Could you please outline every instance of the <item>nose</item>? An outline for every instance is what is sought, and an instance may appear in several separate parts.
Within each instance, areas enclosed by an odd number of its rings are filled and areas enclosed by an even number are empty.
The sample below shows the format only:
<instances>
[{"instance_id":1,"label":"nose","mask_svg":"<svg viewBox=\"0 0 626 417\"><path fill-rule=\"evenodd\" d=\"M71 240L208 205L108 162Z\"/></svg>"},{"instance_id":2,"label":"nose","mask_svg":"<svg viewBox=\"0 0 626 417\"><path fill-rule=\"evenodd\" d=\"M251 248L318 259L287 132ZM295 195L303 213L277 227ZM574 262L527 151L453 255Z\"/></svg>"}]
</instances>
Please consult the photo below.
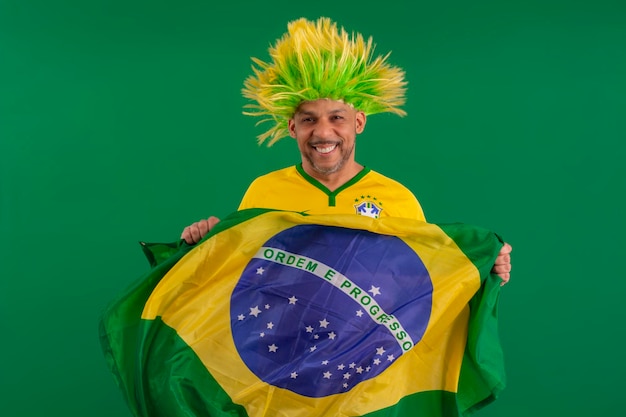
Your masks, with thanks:
<instances>
[{"instance_id":1,"label":"nose","mask_svg":"<svg viewBox=\"0 0 626 417\"><path fill-rule=\"evenodd\" d=\"M334 128L331 122L325 119L319 119L315 125L314 131L314 135L319 138L324 139L332 138L335 136L334 132Z\"/></svg>"}]
</instances>

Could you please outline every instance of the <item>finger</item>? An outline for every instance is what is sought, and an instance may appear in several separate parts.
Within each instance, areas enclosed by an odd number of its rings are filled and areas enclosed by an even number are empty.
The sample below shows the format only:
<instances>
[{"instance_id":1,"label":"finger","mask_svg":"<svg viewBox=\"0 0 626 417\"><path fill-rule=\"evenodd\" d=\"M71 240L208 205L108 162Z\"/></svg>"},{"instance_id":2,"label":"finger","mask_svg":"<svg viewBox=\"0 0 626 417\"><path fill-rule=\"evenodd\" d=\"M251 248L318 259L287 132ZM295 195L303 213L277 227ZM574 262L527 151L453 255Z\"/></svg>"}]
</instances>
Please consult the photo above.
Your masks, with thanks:
<instances>
[{"instance_id":1,"label":"finger","mask_svg":"<svg viewBox=\"0 0 626 417\"><path fill-rule=\"evenodd\" d=\"M191 224L193 225L188 226L189 230L190 238L191 241L190 244L194 244L198 242L201 238L201 234L197 223Z\"/></svg>"},{"instance_id":2,"label":"finger","mask_svg":"<svg viewBox=\"0 0 626 417\"><path fill-rule=\"evenodd\" d=\"M509 244L505 242L499 252L499 255L508 254L512 252L512 246Z\"/></svg>"},{"instance_id":3,"label":"finger","mask_svg":"<svg viewBox=\"0 0 626 417\"><path fill-rule=\"evenodd\" d=\"M196 223L200 239L209 231L209 222L206 220L202 220Z\"/></svg>"},{"instance_id":4,"label":"finger","mask_svg":"<svg viewBox=\"0 0 626 417\"><path fill-rule=\"evenodd\" d=\"M188 244L192 244L194 243L192 235L191 236L190 226L186 226L181 235L181 239L186 240L184 241Z\"/></svg>"},{"instance_id":5,"label":"finger","mask_svg":"<svg viewBox=\"0 0 626 417\"><path fill-rule=\"evenodd\" d=\"M209 231L210 230L220 221L220 219L214 216L212 216L207 219Z\"/></svg>"},{"instance_id":6,"label":"finger","mask_svg":"<svg viewBox=\"0 0 626 417\"><path fill-rule=\"evenodd\" d=\"M509 254L505 254L503 255L498 255L496 258L494 263L495 265L508 264L511 262L511 257Z\"/></svg>"},{"instance_id":7,"label":"finger","mask_svg":"<svg viewBox=\"0 0 626 417\"><path fill-rule=\"evenodd\" d=\"M506 264L494 265L491 271L497 274L502 274L511 272L511 270L512 268L510 263Z\"/></svg>"},{"instance_id":8,"label":"finger","mask_svg":"<svg viewBox=\"0 0 626 417\"><path fill-rule=\"evenodd\" d=\"M498 274L502 280L502 281L500 284L500 286L504 286L505 285L509 282L510 278L510 273L505 273L503 274Z\"/></svg>"}]
</instances>

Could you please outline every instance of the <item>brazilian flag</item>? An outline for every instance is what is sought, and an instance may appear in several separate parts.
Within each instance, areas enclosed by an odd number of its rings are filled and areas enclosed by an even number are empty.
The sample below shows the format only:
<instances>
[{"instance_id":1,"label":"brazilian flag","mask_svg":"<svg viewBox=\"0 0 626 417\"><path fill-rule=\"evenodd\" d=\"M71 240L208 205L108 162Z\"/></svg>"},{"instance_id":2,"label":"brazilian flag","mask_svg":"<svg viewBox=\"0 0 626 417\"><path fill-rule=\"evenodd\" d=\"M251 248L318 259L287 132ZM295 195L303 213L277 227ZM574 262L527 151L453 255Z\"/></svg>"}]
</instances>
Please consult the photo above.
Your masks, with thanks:
<instances>
[{"instance_id":1,"label":"brazilian flag","mask_svg":"<svg viewBox=\"0 0 626 417\"><path fill-rule=\"evenodd\" d=\"M439 225L399 218L376 219L352 215L305 215L293 212L253 209L236 212L219 223L199 244L142 244L153 269L107 308L100 323L101 343L109 366L134 415L155 417L228 416L268 417L395 416L467 416L495 399L504 386L503 357L498 337L497 306L500 279L489 273L503 241L489 230L462 224Z\"/></svg>"}]
</instances>

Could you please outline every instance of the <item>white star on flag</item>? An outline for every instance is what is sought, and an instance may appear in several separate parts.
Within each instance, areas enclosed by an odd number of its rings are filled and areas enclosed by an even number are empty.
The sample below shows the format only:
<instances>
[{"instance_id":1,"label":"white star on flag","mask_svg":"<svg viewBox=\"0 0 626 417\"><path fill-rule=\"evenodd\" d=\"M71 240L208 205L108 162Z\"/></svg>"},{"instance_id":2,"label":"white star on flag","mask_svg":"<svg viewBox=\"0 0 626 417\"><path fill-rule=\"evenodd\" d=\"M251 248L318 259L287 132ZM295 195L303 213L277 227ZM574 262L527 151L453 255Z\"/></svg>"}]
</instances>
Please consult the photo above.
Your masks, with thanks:
<instances>
[{"instance_id":1,"label":"white star on flag","mask_svg":"<svg viewBox=\"0 0 626 417\"><path fill-rule=\"evenodd\" d=\"M294 379L296 379L298 376L297 372L292 372L291 374L291 378Z\"/></svg>"},{"instance_id":2,"label":"white star on flag","mask_svg":"<svg viewBox=\"0 0 626 417\"><path fill-rule=\"evenodd\" d=\"M278 347L274 344L270 345L268 345L269 352L277 352Z\"/></svg>"},{"instance_id":3,"label":"white star on flag","mask_svg":"<svg viewBox=\"0 0 626 417\"><path fill-rule=\"evenodd\" d=\"M393 355L388 355L387 358L388 361L393 361L395 358L395 356Z\"/></svg>"},{"instance_id":4,"label":"white star on flag","mask_svg":"<svg viewBox=\"0 0 626 417\"><path fill-rule=\"evenodd\" d=\"M256 269L256 274L261 275L265 272L264 268L260 267Z\"/></svg>"},{"instance_id":5,"label":"white star on flag","mask_svg":"<svg viewBox=\"0 0 626 417\"><path fill-rule=\"evenodd\" d=\"M368 292L372 293L374 296L379 295L381 294L380 289L380 287L376 287L372 285L370 290Z\"/></svg>"},{"instance_id":6,"label":"white star on flag","mask_svg":"<svg viewBox=\"0 0 626 417\"><path fill-rule=\"evenodd\" d=\"M250 315L254 315L256 318L261 312L261 310L257 307L259 306L254 306L256 307L250 308Z\"/></svg>"},{"instance_id":7,"label":"white star on flag","mask_svg":"<svg viewBox=\"0 0 626 417\"><path fill-rule=\"evenodd\" d=\"M334 340L336 336L336 334L335 333L331 331L328 335L329 339Z\"/></svg>"},{"instance_id":8,"label":"white star on flag","mask_svg":"<svg viewBox=\"0 0 626 417\"><path fill-rule=\"evenodd\" d=\"M238 320L241 321L245 319L245 315L241 314L239 315L238 316Z\"/></svg>"},{"instance_id":9,"label":"white star on flag","mask_svg":"<svg viewBox=\"0 0 626 417\"><path fill-rule=\"evenodd\" d=\"M273 329L274 325L273 322L268 322L267 325L267 329Z\"/></svg>"},{"instance_id":10,"label":"white star on flag","mask_svg":"<svg viewBox=\"0 0 626 417\"><path fill-rule=\"evenodd\" d=\"M356 314L358 317L362 317L364 313L363 312L362 310L358 310L357 309Z\"/></svg>"},{"instance_id":11,"label":"white star on flag","mask_svg":"<svg viewBox=\"0 0 626 417\"><path fill-rule=\"evenodd\" d=\"M295 296L293 296L289 298L289 304L291 304L295 305L298 300Z\"/></svg>"},{"instance_id":12,"label":"white star on flag","mask_svg":"<svg viewBox=\"0 0 626 417\"><path fill-rule=\"evenodd\" d=\"M324 319L320 321L320 327L325 328L327 328L330 323L324 318Z\"/></svg>"},{"instance_id":13,"label":"white star on flag","mask_svg":"<svg viewBox=\"0 0 626 417\"><path fill-rule=\"evenodd\" d=\"M307 333L312 333L314 329L312 328L314 327L308 326L305 328Z\"/></svg>"},{"instance_id":14,"label":"white star on flag","mask_svg":"<svg viewBox=\"0 0 626 417\"><path fill-rule=\"evenodd\" d=\"M326 379L330 379L332 374L332 373L328 371L324 373L323 376Z\"/></svg>"},{"instance_id":15,"label":"white star on flag","mask_svg":"<svg viewBox=\"0 0 626 417\"><path fill-rule=\"evenodd\" d=\"M380 347L376 349L377 351L377 355L378 355L382 356L385 352L385 349L382 347Z\"/></svg>"}]
</instances>

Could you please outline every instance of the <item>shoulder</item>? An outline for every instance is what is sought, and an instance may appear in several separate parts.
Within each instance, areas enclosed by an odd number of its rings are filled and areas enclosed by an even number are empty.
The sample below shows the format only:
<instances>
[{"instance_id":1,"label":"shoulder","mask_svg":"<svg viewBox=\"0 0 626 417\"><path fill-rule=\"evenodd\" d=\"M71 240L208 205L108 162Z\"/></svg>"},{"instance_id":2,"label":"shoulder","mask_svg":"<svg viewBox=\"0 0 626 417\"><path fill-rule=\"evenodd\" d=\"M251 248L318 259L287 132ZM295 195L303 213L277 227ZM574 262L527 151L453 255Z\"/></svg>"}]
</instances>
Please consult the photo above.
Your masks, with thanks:
<instances>
[{"instance_id":1,"label":"shoulder","mask_svg":"<svg viewBox=\"0 0 626 417\"><path fill-rule=\"evenodd\" d=\"M294 178L298 176L295 166L285 167L259 176L250 183L244 196L244 200L251 195L255 195L267 193L270 189L282 188L294 182Z\"/></svg>"},{"instance_id":2,"label":"shoulder","mask_svg":"<svg viewBox=\"0 0 626 417\"><path fill-rule=\"evenodd\" d=\"M299 175L294 165L290 167L279 169L260 176L253 180L248 187L239 205L239 210L248 208L269 207L275 207L279 200L284 200L286 194L289 195L299 186Z\"/></svg>"},{"instance_id":3,"label":"shoulder","mask_svg":"<svg viewBox=\"0 0 626 417\"><path fill-rule=\"evenodd\" d=\"M411 190L398 181L372 170L370 170L366 176L368 182L373 185L376 189L380 190L380 196L384 201L387 214L396 217L414 218L420 220L425 221L425 217L421 205L416 197Z\"/></svg>"},{"instance_id":4,"label":"shoulder","mask_svg":"<svg viewBox=\"0 0 626 417\"><path fill-rule=\"evenodd\" d=\"M291 178L298 175L295 166L291 166L284 168L280 169L261 175L252 181L251 185L255 184L272 182L279 181Z\"/></svg>"},{"instance_id":5,"label":"shoulder","mask_svg":"<svg viewBox=\"0 0 626 417\"><path fill-rule=\"evenodd\" d=\"M370 169L367 175L369 181L373 181L385 186L393 187L397 190L401 190L411 195L414 195L408 188L398 181L384 175L376 171Z\"/></svg>"}]
</instances>

